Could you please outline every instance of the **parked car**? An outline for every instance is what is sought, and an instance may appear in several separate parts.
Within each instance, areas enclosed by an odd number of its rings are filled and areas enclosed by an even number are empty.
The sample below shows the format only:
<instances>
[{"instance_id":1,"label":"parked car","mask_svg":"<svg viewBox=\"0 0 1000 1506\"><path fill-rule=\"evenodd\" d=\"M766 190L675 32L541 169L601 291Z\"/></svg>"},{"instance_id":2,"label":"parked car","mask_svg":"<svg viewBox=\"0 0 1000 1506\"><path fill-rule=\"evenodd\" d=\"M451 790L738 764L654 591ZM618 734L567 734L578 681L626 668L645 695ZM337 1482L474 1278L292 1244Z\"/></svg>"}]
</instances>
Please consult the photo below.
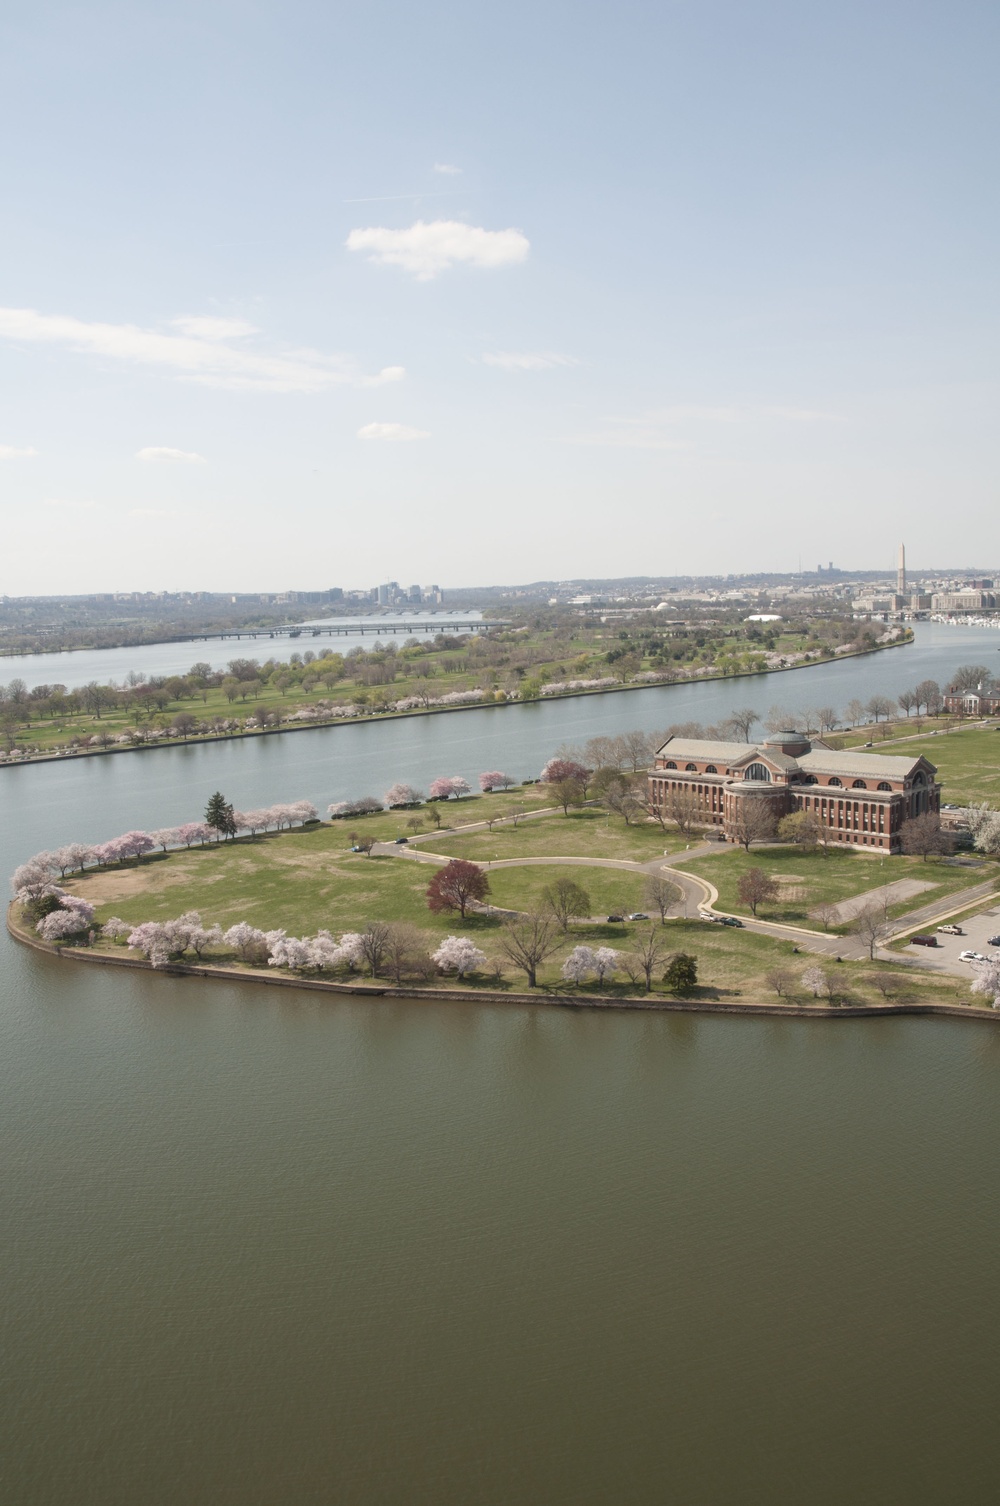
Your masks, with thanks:
<instances>
[{"instance_id":1,"label":"parked car","mask_svg":"<svg viewBox=\"0 0 1000 1506\"><path fill-rule=\"evenodd\" d=\"M945 924L937 927L937 931L942 934L960 936L965 934L961 927L953 924Z\"/></svg>"},{"instance_id":2,"label":"parked car","mask_svg":"<svg viewBox=\"0 0 1000 1506\"><path fill-rule=\"evenodd\" d=\"M910 938L910 943L930 947L937 947L939 944L935 936L931 935L915 935Z\"/></svg>"},{"instance_id":3,"label":"parked car","mask_svg":"<svg viewBox=\"0 0 1000 1506\"><path fill-rule=\"evenodd\" d=\"M615 923L624 923L624 915L618 914L610 914L606 917L608 922Z\"/></svg>"},{"instance_id":4,"label":"parked car","mask_svg":"<svg viewBox=\"0 0 1000 1506\"><path fill-rule=\"evenodd\" d=\"M395 845L400 845L407 844L409 839L404 835L395 838Z\"/></svg>"},{"instance_id":5,"label":"parked car","mask_svg":"<svg viewBox=\"0 0 1000 1506\"><path fill-rule=\"evenodd\" d=\"M993 946L1000 946L1000 934L988 938L988 945Z\"/></svg>"},{"instance_id":6,"label":"parked car","mask_svg":"<svg viewBox=\"0 0 1000 1506\"><path fill-rule=\"evenodd\" d=\"M640 921L649 919L648 915L642 912L635 912L629 914L627 918L631 921Z\"/></svg>"},{"instance_id":7,"label":"parked car","mask_svg":"<svg viewBox=\"0 0 1000 1506\"><path fill-rule=\"evenodd\" d=\"M959 960L969 963L985 962L987 960L985 956L974 950L963 950L959 955Z\"/></svg>"},{"instance_id":8,"label":"parked car","mask_svg":"<svg viewBox=\"0 0 1000 1506\"><path fill-rule=\"evenodd\" d=\"M721 919L721 924L732 927L743 928L744 924L742 920L734 916L723 916Z\"/></svg>"}]
</instances>

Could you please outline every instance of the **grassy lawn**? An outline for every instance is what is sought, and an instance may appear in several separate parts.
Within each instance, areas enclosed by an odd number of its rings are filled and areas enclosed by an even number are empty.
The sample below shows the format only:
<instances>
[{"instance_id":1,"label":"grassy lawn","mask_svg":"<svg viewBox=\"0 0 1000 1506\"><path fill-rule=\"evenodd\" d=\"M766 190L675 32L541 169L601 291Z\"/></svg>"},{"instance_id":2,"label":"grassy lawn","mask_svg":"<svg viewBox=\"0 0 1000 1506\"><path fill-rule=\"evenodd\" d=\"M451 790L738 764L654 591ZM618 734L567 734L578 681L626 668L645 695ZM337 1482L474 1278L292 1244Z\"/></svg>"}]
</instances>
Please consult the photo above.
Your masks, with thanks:
<instances>
[{"instance_id":1,"label":"grassy lawn","mask_svg":"<svg viewBox=\"0 0 1000 1506\"><path fill-rule=\"evenodd\" d=\"M440 816L440 832L458 829L481 822L494 815L506 816L513 809L536 811L552 805L551 789L543 784L533 784L494 794L469 796L461 799L426 803L414 809L396 809L370 815L338 818L330 824L340 847L351 847L350 834L375 837L378 841L393 841L398 836L404 835L411 839L415 836L436 835L437 829L431 812ZM418 828L411 827L411 822L420 823Z\"/></svg>"},{"instance_id":2,"label":"grassy lawn","mask_svg":"<svg viewBox=\"0 0 1000 1506\"><path fill-rule=\"evenodd\" d=\"M649 822L627 827L621 818L599 809L587 808L563 816L562 812L513 826L498 827L494 831L444 837L424 843L428 850L484 863L495 858L530 856L577 856L648 861L668 851L672 853L685 850L685 841L672 831L662 832L658 824Z\"/></svg>"},{"instance_id":3,"label":"grassy lawn","mask_svg":"<svg viewBox=\"0 0 1000 1506\"><path fill-rule=\"evenodd\" d=\"M719 892L719 908L739 914L751 913L738 897L739 878L751 868L760 868L778 881L783 892L775 902L758 906L758 918L787 923L804 923L819 930L821 924L808 913L823 902L838 902L899 880L910 879L934 885L931 889L890 907L890 916L903 914L935 899L984 881L997 871L995 865L957 867L932 859L925 863L919 858L895 857L881 861L842 851L806 853L796 848L770 847L752 849L750 853L729 847L713 855L688 861L682 865L714 885Z\"/></svg>"},{"instance_id":4,"label":"grassy lawn","mask_svg":"<svg viewBox=\"0 0 1000 1506\"><path fill-rule=\"evenodd\" d=\"M645 876L620 870L553 865L516 869L497 869L490 872L491 896L493 902L505 908L524 910L542 909L542 894L546 887L563 877L567 877L584 889L591 899L591 915L636 912L644 909ZM620 936L622 927L613 925L611 932Z\"/></svg>"},{"instance_id":5,"label":"grassy lawn","mask_svg":"<svg viewBox=\"0 0 1000 1506\"><path fill-rule=\"evenodd\" d=\"M430 914L424 892L433 871L430 866L390 857L368 859L344 852L338 830L323 826L251 842L246 840L149 859L137 866L96 872L70 882L69 887L97 903L101 920L116 914L129 921L173 918L188 909L199 909L205 921L229 925L240 919L265 929L283 927L295 934L362 929L371 919L407 919L420 929L430 950L449 932L473 936L492 961L502 960L497 938L502 923L493 915ZM787 1001L805 1003L812 997L801 983L802 973L818 959L794 952L792 942L710 926L695 920L675 920L662 927L656 922L574 924L539 973L540 993L561 996L591 992L628 994L636 991L623 973L599 987L595 982L577 990L561 980L560 967L568 951L577 944L606 945L625 952L652 928L662 937L666 956L679 949L693 953L699 960L699 998L775 999L767 974L777 967L792 973ZM590 893L595 915L641 906L643 877L616 870L554 868L496 870L491 876L494 900L505 907L528 908L538 903L541 889L558 874L567 872ZM880 997L867 980L874 970L895 970L904 996L915 998L967 997L962 980L927 978L901 966L822 962L838 1003L877 1002ZM504 963L504 988L523 989L524 978ZM721 865L744 855L728 853Z\"/></svg>"}]
</instances>

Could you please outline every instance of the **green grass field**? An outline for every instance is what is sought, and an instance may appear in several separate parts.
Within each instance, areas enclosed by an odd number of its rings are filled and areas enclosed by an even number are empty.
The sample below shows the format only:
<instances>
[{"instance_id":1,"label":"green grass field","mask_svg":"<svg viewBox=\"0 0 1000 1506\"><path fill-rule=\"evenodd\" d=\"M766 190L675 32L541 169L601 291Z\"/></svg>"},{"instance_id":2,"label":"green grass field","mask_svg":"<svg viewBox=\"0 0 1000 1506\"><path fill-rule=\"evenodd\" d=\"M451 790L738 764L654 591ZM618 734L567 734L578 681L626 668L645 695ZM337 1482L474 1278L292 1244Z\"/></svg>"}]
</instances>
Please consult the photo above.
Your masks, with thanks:
<instances>
[{"instance_id":1,"label":"green grass field","mask_svg":"<svg viewBox=\"0 0 1000 1506\"><path fill-rule=\"evenodd\" d=\"M828 739L833 747L861 747L874 754L909 756L924 756L937 767L943 790L942 801L957 804L984 801L1000 806L1000 730L978 726L964 727L945 720L929 723L938 731L926 730L922 736L904 721L895 725L893 738L882 740L874 728L864 728L850 734ZM874 741L871 750L864 747L869 739Z\"/></svg>"},{"instance_id":2,"label":"green grass field","mask_svg":"<svg viewBox=\"0 0 1000 1506\"><path fill-rule=\"evenodd\" d=\"M657 824L647 823L627 827L621 818L599 808L585 808L565 815L561 812L522 823L495 828L493 832L480 832L436 838L421 843L428 850L483 863L497 858L531 856L583 856L647 862L665 853L683 852L687 843L674 831L663 832Z\"/></svg>"},{"instance_id":3,"label":"green grass field","mask_svg":"<svg viewBox=\"0 0 1000 1506\"><path fill-rule=\"evenodd\" d=\"M94 872L71 881L68 887L96 902L101 921L114 914L128 921L172 918L189 909L199 909L205 922L228 926L241 919L264 929L283 927L293 934L310 934L325 926L335 933L362 929L372 919L406 920L418 927L429 950L448 933L472 935L493 963L502 960L498 943L501 922L494 914L434 915L427 909L425 891L434 871L431 865L391 856L368 858L345 851L340 826L321 825L252 841L244 840L144 860L141 864ZM652 929L663 941L665 957L676 950L691 951L699 960L699 997L712 998L774 999L768 976L776 967L792 974L787 1000L806 1003L812 997L796 979L817 959L794 954L792 942L707 925L699 921L668 921L665 928L656 921L621 924L575 922L539 974L540 991L562 995L576 991L561 979L559 967L575 944L609 945L623 952ZM523 869L497 869L491 874L492 900L501 907L528 909L538 905L543 887L565 873L589 892L595 915L642 907L643 875L620 870L537 865ZM866 980L874 969L850 963L823 963L838 1002L877 1002L878 994ZM925 977L899 966L900 987L912 998L939 998L953 991L950 981ZM632 993L635 987L620 973L616 979L585 985L581 992ZM846 877L853 862L862 876L877 877L877 866L842 856L836 860ZM506 962L503 987L523 988L523 978ZM717 863L732 869L742 855L728 852ZM801 872L802 854L794 854Z\"/></svg>"},{"instance_id":4,"label":"green grass field","mask_svg":"<svg viewBox=\"0 0 1000 1506\"><path fill-rule=\"evenodd\" d=\"M821 849L811 854L794 848L764 846L747 852L729 847L705 857L684 861L682 857L672 861L712 883L719 892L719 908L739 915L751 912L738 896L738 882L750 868L760 868L778 881L783 892L776 901L759 905L757 917L784 923L802 923L819 930L822 922L810 916L810 911L825 902L835 903L905 878L931 884L935 887L890 908L890 917L902 914L932 900L964 889L1000 873L996 864L985 861L979 866L955 867L941 861L896 856L883 861L833 849L824 856Z\"/></svg>"}]
</instances>

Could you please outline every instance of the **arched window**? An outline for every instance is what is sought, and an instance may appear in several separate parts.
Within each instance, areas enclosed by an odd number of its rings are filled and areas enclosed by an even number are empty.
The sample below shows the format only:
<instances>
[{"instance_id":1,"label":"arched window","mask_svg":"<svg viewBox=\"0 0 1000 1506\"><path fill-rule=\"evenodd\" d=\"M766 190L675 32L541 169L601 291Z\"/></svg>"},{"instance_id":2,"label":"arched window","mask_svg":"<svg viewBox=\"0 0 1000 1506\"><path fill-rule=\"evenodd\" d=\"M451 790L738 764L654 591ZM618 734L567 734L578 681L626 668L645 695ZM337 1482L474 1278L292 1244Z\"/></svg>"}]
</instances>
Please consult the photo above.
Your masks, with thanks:
<instances>
[{"instance_id":1,"label":"arched window","mask_svg":"<svg viewBox=\"0 0 1000 1506\"><path fill-rule=\"evenodd\" d=\"M710 764L706 766L705 773L708 774L715 774L718 772L716 766Z\"/></svg>"},{"instance_id":2,"label":"arched window","mask_svg":"<svg viewBox=\"0 0 1000 1506\"><path fill-rule=\"evenodd\" d=\"M841 781L836 777L831 777L828 781L829 786L837 787L841 787Z\"/></svg>"},{"instance_id":3,"label":"arched window","mask_svg":"<svg viewBox=\"0 0 1000 1506\"><path fill-rule=\"evenodd\" d=\"M749 765L745 772L744 777L746 781L763 782L771 782L771 773L763 763L756 762Z\"/></svg>"},{"instance_id":4,"label":"arched window","mask_svg":"<svg viewBox=\"0 0 1000 1506\"><path fill-rule=\"evenodd\" d=\"M921 786L925 783L925 775L919 771L913 776L913 783L914 787Z\"/></svg>"},{"instance_id":5,"label":"arched window","mask_svg":"<svg viewBox=\"0 0 1000 1506\"><path fill-rule=\"evenodd\" d=\"M865 790L867 787L866 782L860 779L855 779L852 784L852 788Z\"/></svg>"},{"instance_id":6,"label":"arched window","mask_svg":"<svg viewBox=\"0 0 1000 1506\"><path fill-rule=\"evenodd\" d=\"M685 771L690 772L697 772L697 766L693 763L687 763L685 767Z\"/></svg>"},{"instance_id":7,"label":"arched window","mask_svg":"<svg viewBox=\"0 0 1000 1506\"><path fill-rule=\"evenodd\" d=\"M804 782L808 785L816 785L818 782L816 776L811 775L807 775Z\"/></svg>"},{"instance_id":8,"label":"arched window","mask_svg":"<svg viewBox=\"0 0 1000 1506\"><path fill-rule=\"evenodd\" d=\"M888 782L882 781L877 786L878 791L891 792L892 786Z\"/></svg>"},{"instance_id":9,"label":"arched window","mask_svg":"<svg viewBox=\"0 0 1000 1506\"><path fill-rule=\"evenodd\" d=\"M675 762L671 761L667 761L665 767L670 770L676 770L677 766Z\"/></svg>"}]
</instances>

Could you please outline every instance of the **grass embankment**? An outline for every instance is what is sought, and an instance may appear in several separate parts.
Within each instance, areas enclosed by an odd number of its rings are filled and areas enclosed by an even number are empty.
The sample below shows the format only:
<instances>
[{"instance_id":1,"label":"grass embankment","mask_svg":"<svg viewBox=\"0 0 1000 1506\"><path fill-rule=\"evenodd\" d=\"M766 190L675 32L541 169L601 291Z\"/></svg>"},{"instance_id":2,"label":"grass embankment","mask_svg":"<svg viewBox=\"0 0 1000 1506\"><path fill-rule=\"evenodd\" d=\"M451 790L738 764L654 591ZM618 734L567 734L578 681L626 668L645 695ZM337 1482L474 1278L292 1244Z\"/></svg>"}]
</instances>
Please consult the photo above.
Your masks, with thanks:
<instances>
[{"instance_id":1,"label":"grass embankment","mask_svg":"<svg viewBox=\"0 0 1000 1506\"><path fill-rule=\"evenodd\" d=\"M760 868L781 886L777 900L758 905L757 918L822 930L822 920L812 913L825 903L837 903L906 879L930 885L926 890L889 906L892 919L930 902L1000 875L996 863L967 859L960 867L943 860L895 856L881 861L856 853L837 850L805 852L800 849L768 846L746 851L729 847L704 857L685 860L682 855L673 861L710 882L719 892L718 909L748 916L751 910L738 896L739 879L751 868ZM830 930L844 934L850 927L830 925Z\"/></svg>"},{"instance_id":2,"label":"grass embankment","mask_svg":"<svg viewBox=\"0 0 1000 1506\"><path fill-rule=\"evenodd\" d=\"M342 822L147 858L137 865L93 872L70 881L67 887L96 903L100 921L115 914L130 922L172 918L189 909L199 909L204 921L228 926L241 919L264 929L283 927L293 934L360 930L373 919L405 920L418 927L429 950L450 932L472 936L492 961L500 961L499 934L502 922L494 914L430 914L424 895L434 867L396 856L366 857L346 850L349 833ZM627 950L655 924L668 953L685 949L698 957L699 983L694 998L774 1000L768 976L777 967L791 975L786 1001L804 1003L812 999L800 976L817 958L794 954L792 942L678 919L661 929L658 922L574 924L539 973L539 995L632 994L637 989L623 976L575 989L560 979L560 968L569 949L581 942ZM565 873L589 892L595 913L641 908L644 875L623 870L552 866L494 870L490 875L495 903L517 909L537 905L543 886ZM838 964L821 959L838 1003L878 1003L882 996L867 980L875 970L896 972L899 998L932 999L952 994L949 980L926 979L903 967ZM518 835L548 831L552 853L562 848L565 826L575 826L560 815L541 817L518 828ZM515 992L524 988L524 977L505 964L503 986ZM469 981L484 988L498 986L496 980L485 976ZM218 952L214 960L233 966L233 957ZM618 835L631 841L630 831L618 820Z\"/></svg>"}]
</instances>

